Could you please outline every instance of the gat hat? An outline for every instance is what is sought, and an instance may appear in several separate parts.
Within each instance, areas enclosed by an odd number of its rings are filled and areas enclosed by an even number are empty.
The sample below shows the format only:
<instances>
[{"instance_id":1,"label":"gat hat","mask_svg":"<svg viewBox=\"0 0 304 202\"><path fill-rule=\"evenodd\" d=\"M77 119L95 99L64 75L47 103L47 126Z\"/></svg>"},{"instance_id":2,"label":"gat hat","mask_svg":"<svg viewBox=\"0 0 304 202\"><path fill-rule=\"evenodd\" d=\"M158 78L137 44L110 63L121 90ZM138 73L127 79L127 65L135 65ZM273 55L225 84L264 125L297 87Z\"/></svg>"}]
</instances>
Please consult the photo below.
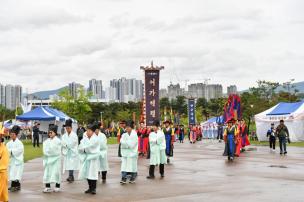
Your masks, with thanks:
<instances>
[{"instance_id":1,"label":"gat hat","mask_svg":"<svg viewBox=\"0 0 304 202\"><path fill-rule=\"evenodd\" d=\"M94 124L88 124L87 126L87 130L90 130L95 131L96 129L96 125Z\"/></svg>"},{"instance_id":2,"label":"gat hat","mask_svg":"<svg viewBox=\"0 0 304 202\"><path fill-rule=\"evenodd\" d=\"M160 121L158 120L154 120L153 122L153 126L155 126L159 127L160 125Z\"/></svg>"},{"instance_id":3,"label":"gat hat","mask_svg":"<svg viewBox=\"0 0 304 202\"><path fill-rule=\"evenodd\" d=\"M130 120L129 119L126 123L126 127L129 127L134 128L134 121Z\"/></svg>"},{"instance_id":4,"label":"gat hat","mask_svg":"<svg viewBox=\"0 0 304 202\"><path fill-rule=\"evenodd\" d=\"M18 135L21 129L19 126L15 125L14 125L10 131L10 133L16 133L14 134Z\"/></svg>"},{"instance_id":5,"label":"gat hat","mask_svg":"<svg viewBox=\"0 0 304 202\"><path fill-rule=\"evenodd\" d=\"M58 126L57 125L51 124L49 126L49 130L47 131L52 132L54 132L57 136Z\"/></svg>"},{"instance_id":6,"label":"gat hat","mask_svg":"<svg viewBox=\"0 0 304 202\"><path fill-rule=\"evenodd\" d=\"M66 120L64 125L62 126L65 127L72 127L72 125L73 121L71 119L67 119L69 120Z\"/></svg>"}]
</instances>

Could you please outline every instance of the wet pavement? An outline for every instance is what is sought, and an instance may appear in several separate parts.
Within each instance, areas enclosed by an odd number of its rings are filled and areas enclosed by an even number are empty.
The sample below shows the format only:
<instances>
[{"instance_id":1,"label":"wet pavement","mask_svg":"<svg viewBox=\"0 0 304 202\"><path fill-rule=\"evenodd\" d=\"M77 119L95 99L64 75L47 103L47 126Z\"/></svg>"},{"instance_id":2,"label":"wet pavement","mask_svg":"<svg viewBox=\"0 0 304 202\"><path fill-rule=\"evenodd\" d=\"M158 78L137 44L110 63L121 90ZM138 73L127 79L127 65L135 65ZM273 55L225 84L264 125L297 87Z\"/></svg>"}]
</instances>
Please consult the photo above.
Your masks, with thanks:
<instances>
[{"instance_id":1,"label":"wet pavement","mask_svg":"<svg viewBox=\"0 0 304 202\"><path fill-rule=\"evenodd\" d=\"M50 202L55 201L77 202L84 201L92 202L103 201L172 201L176 202L193 201L229 201L240 202L263 201L284 202L289 201L293 202L304 201L304 197L302 192L304 189L304 148L292 147L288 147L288 156L280 156L277 149L276 153L270 152L268 147L252 147L232 163L222 156L224 145L215 141L205 140L193 145L186 142L183 144L175 143L174 158L171 159L172 164L165 166L165 179L160 179L157 172L156 179L151 181L147 180L146 176L148 172L149 161L143 157L139 159L139 170L136 184L128 184L123 186L119 184L120 178L120 160L117 156L117 145L111 145L109 148L109 156L110 170L108 174L108 178L106 184L98 183L97 196L87 195L83 193L87 188L87 183L84 181L77 181L72 184L65 182L62 183L62 190L60 193L42 194L43 187L42 180L43 172L42 159L35 159L25 164L25 169L21 192L10 194L10 201L15 202L42 202L46 201ZM67 173L62 178L66 179Z\"/></svg>"}]
</instances>

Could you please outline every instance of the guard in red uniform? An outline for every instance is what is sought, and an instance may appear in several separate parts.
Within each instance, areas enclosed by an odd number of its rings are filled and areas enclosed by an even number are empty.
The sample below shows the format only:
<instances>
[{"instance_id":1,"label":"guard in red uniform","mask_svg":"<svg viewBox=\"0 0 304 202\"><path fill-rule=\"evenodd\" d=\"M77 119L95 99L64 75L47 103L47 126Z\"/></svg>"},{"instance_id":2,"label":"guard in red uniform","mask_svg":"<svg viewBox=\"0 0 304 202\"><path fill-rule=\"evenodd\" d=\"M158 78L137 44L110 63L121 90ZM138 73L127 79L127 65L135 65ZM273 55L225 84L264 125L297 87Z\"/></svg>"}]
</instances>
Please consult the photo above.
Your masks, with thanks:
<instances>
[{"instance_id":1,"label":"guard in red uniform","mask_svg":"<svg viewBox=\"0 0 304 202\"><path fill-rule=\"evenodd\" d=\"M138 149L139 155L144 156L147 154L149 139L148 129L145 127L144 122L141 122L140 125L140 127L137 132L138 136Z\"/></svg>"}]
</instances>

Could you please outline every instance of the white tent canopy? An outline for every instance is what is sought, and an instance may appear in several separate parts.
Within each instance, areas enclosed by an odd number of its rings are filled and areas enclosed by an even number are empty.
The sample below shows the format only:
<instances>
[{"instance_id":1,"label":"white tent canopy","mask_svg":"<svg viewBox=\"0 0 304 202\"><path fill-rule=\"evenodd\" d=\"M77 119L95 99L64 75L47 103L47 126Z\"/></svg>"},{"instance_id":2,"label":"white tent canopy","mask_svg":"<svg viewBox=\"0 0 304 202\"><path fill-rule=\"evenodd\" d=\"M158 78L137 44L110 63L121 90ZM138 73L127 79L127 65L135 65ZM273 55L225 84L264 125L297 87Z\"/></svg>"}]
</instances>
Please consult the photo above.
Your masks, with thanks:
<instances>
[{"instance_id":1,"label":"white tent canopy","mask_svg":"<svg viewBox=\"0 0 304 202\"><path fill-rule=\"evenodd\" d=\"M260 141L264 141L268 140L267 136L267 131L270 129L271 123L275 123L275 128L279 123L280 120L284 120L287 127L289 131L291 141L295 142L300 141L304 141L304 101L293 103L286 103L282 102L271 108L254 116L257 130L257 136Z\"/></svg>"}]
</instances>

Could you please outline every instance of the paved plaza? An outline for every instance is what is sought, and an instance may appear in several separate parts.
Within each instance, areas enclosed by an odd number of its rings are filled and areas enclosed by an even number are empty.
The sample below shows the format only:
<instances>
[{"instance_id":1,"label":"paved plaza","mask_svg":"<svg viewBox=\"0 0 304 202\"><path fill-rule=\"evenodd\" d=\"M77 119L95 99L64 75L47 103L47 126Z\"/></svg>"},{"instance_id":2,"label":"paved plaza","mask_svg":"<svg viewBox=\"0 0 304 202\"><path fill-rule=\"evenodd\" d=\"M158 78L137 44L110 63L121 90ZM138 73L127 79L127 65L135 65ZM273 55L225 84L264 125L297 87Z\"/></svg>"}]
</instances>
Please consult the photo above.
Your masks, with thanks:
<instances>
[{"instance_id":1,"label":"paved plaza","mask_svg":"<svg viewBox=\"0 0 304 202\"><path fill-rule=\"evenodd\" d=\"M43 173L42 159L35 159L25 164L25 169L21 192L10 194L10 201L15 202L50 202L54 201L75 202L86 201L90 202L105 201L172 201L176 202L191 201L230 201L237 202L260 201L290 202L304 201L302 193L304 189L304 148L292 147L288 148L288 156L281 156L277 153L270 153L268 147L257 147L253 146L239 158L232 163L228 162L226 158L222 156L224 144L213 141L205 140L192 145L187 142L183 144L175 143L174 157L171 164L165 167L165 179L160 179L157 172L156 179L152 181L145 179L148 172L149 160L141 158L139 160L139 170L136 184L128 184L123 186L119 184L120 178L120 160L117 156L117 145L111 145L109 148L109 156L110 170L106 184L98 183L97 196L87 195L83 193L87 188L87 183L84 181L77 181L71 185L66 182L62 183L62 193L42 194L43 187L42 180ZM62 179L66 179L67 172Z\"/></svg>"}]
</instances>

